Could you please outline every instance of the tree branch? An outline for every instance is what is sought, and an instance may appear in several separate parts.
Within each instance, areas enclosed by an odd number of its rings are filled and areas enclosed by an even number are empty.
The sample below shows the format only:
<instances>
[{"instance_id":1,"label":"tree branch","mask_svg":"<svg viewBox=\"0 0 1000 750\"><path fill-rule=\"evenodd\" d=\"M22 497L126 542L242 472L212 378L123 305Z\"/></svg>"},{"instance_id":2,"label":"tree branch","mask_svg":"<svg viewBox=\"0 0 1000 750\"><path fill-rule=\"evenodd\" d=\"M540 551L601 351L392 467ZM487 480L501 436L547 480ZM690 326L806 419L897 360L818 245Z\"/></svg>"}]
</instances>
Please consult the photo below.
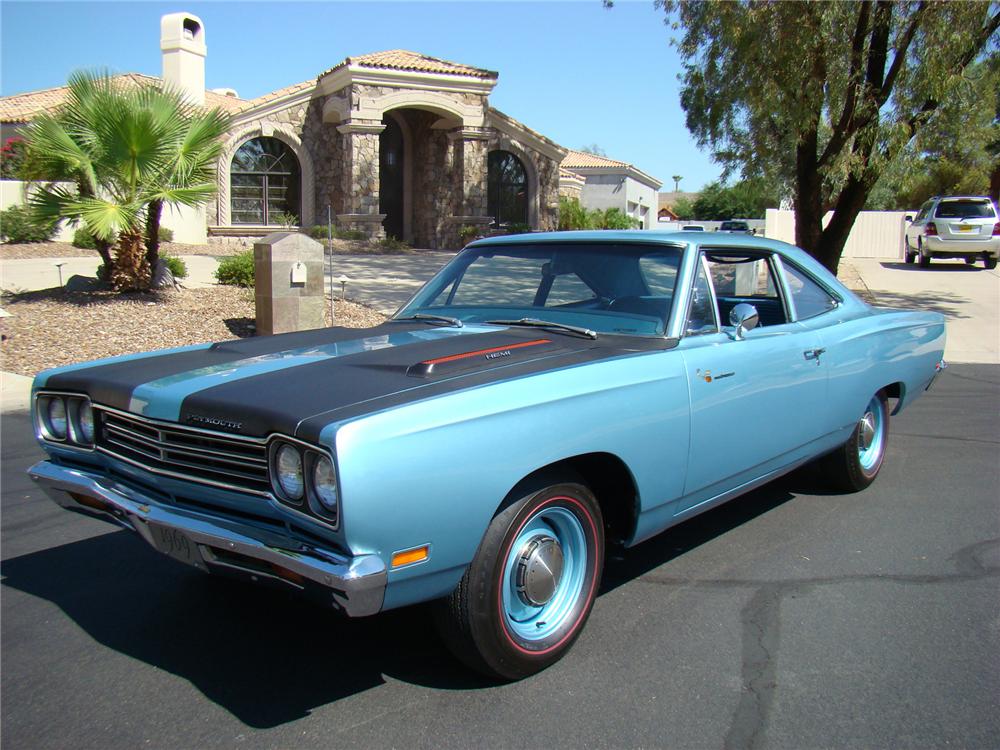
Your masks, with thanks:
<instances>
[{"instance_id":1,"label":"tree branch","mask_svg":"<svg viewBox=\"0 0 1000 750\"><path fill-rule=\"evenodd\" d=\"M853 130L850 126L854 116L857 100L857 91L861 83L860 76L861 62L870 14L870 2L863 2L860 6L856 27L852 40L850 63L844 106L839 120L833 131L832 136L818 162L820 167L824 166L834 155L840 151Z\"/></svg>"},{"instance_id":2,"label":"tree branch","mask_svg":"<svg viewBox=\"0 0 1000 750\"><path fill-rule=\"evenodd\" d=\"M918 29L927 6L926 1L922 1L911 18L910 23L904 33L900 43L895 50L894 58L880 91L878 99L880 107L887 102L897 77L905 60L908 49Z\"/></svg>"}]
</instances>

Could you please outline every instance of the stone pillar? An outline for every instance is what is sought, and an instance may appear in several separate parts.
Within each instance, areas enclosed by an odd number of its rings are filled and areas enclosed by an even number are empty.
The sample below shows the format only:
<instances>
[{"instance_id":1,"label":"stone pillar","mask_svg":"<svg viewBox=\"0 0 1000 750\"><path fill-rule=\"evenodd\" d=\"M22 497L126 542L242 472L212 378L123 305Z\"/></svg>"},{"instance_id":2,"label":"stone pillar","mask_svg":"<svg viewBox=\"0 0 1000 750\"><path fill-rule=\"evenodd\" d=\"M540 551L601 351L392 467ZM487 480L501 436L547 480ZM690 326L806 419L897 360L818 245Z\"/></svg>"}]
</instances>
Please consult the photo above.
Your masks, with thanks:
<instances>
[{"instance_id":1,"label":"stone pillar","mask_svg":"<svg viewBox=\"0 0 1000 750\"><path fill-rule=\"evenodd\" d=\"M300 233L275 232L254 243L256 328L258 336L324 327L326 304L324 293L324 251L320 243Z\"/></svg>"},{"instance_id":2,"label":"stone pillar","mask_svg":"<svg viewBox=\"0 0 1000 750\"><path fill-rule=\"evenodd\" d=\"M342 136L342 179L344 200L343 213L337 213L338 226L342 229L360 231L373 240L386 236L382 224L385 215L379 213L379 135L386 126L380 122L365 120L351 120L337 127Z\"/></svg>"},{"instance_id":3,"label":"stone pillar","mask_svg":"<svg viewBox=\"0 0 1000 750\"><path fill-rule=\"evenodd\" d=\"M462 228L469 227L477 233L485 232L493 219L487 215L488 157L488 141L491 135L489 129L483 128L463 127L449 131L448 136L453 145L453 158L455 186L458 199L454 215L448 218L452 229L451 244L460 247L469 237L462 237Z\"/></svg>"}]
</instances>

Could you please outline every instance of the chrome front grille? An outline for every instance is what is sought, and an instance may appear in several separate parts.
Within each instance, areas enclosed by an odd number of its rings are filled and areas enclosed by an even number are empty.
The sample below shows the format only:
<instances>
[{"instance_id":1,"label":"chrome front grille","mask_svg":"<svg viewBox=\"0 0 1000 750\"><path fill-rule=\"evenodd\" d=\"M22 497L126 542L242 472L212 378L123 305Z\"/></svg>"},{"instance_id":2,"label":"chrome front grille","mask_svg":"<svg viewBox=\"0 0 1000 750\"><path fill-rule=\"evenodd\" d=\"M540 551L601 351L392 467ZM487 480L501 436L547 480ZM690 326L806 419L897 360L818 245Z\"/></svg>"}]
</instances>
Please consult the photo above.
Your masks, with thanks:
<instances>
[{"instance_id":1,"label":"chrome front grille","mask_svg":"<svg viewBox=\"0 0 1000 750\"><path fill-rule=\"evenodd\" d=\"M97 450L157 474L224 488L265 495L270 491L267 469L266 440L235 436L153 420L95 405L94 409L97 422Z\"/></svg>"}]
</instances>

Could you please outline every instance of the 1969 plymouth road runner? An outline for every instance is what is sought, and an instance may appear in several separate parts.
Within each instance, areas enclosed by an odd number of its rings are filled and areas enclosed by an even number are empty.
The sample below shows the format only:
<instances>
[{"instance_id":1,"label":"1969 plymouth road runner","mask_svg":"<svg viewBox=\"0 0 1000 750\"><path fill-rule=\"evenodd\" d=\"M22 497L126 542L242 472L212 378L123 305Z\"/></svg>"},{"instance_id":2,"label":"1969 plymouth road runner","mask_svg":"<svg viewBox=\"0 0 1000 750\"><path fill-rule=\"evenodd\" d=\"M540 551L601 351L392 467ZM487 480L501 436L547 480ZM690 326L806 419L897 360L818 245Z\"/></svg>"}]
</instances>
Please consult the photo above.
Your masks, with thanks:
<instances>
[{"instance_id":1,"label":"1969 plymouth road runner","mask_svg":"<svg viewBox=\"0 0 1000 750\"><path fill-rule=\"evenodd\" d=\"M387 323L371 329L322 329L127 356L44 371L33 382L33 420L47 457L29 473L62 506L132 529L157 550L202 570L298 590L354 617L434 599L440 627L456 656L485 673L512 680L537 672L563 656L583 629L599 589L606 544L630 546L814 459L834 487L860 491L876 478L886 454L889 418L927 389L944 363L945 323L938 313L872 309L803 252L780 242L738 235L631 232L566 233L497 237L469 244Z\"/></svg>"}]
</instances>

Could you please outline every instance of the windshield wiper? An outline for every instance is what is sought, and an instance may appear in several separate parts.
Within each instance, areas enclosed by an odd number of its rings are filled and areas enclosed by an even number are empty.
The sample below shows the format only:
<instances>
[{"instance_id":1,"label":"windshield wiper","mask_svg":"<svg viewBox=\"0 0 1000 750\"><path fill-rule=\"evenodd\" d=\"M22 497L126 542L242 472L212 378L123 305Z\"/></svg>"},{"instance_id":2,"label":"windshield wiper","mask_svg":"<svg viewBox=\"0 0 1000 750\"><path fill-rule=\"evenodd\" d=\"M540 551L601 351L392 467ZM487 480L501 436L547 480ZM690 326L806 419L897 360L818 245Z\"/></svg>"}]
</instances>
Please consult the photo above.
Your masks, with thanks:
<instances>
[{"instance_id":1,"label":"windshield wiper","mask_svg":"<svg viewBox=\"0 0 1000 750\"><path fill-rule=\"evenodd\" d=\"M533 318L522 318L514 320L505 320L501 319L485 321L488 323L486 324L531 327L537 327L577 334L593 339L597 339L598 335L595 331L586 328Z\"/></svg>"},{"instance_id":2,"label":"windshield wiper","mask_svg":"<svg viewBox=\"0 0 1000 750\"><path fill-rule=\"evenodd\" d=\"M464 323L459 319L452 317L429 314L421 314L417 313L406 317L398 318L393 318L391 322L406 321L422 321L430 323L436 323L445 324L453 327L460 328L464 327Z\"/></svg>"}]
</instances>

